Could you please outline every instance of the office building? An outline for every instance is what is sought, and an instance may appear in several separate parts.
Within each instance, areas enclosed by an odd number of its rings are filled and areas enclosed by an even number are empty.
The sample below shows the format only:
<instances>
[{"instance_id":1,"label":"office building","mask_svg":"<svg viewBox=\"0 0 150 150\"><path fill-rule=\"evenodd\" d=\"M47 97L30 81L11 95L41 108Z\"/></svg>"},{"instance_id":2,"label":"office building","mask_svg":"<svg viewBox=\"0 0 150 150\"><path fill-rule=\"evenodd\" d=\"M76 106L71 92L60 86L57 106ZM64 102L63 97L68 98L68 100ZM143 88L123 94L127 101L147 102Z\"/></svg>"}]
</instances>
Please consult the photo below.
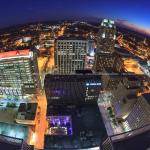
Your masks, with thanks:
<instances>
[{"instance_id":1,"label":"office building","mask_svg":"<svg viewBox=\"0 0 150 150\"><path fill-rule=\"evenodd\" d=\"M106 132L99 109L97 103L101 86L101 79L99 75L88 74L80 73L83 71L76 71L80 74L68 75L47 75L45 79L45 91L47 99L47 117L48 125L45 136L44 145L44 149L64 149L62 150L69 149L99 149L99 146L102 135Z\"/></svg>"},{"instance_id":2,"label":"office building","mask_svg":"<svg viewBox=\"0 0 150 150\"><path fill-rule=\"evenodd\" d=\"M97 103L98 98L100 89L101 87L101 77L98 75L84 75L81 74L77 75L47 75L45 79L45 90L48 102L48 103L65 104L76 104L93 103Z\"/></svg>"},{"instance_id":3,"label":"office building","mask_svg":"<svg viewBox=\"0 0 150 150\"><path fill-rule=\"evenodd\" d=\"M122 81L120 82L118 86L115 90L111 90L112 92L111 105L106 109L111 108L113 113L111 115L115 118L116 124L114 128L114 123L112 127L116 132L112 132L112 134L110 134L109 130L112 129L107 127L107 135L104 135L104 139L102 143L101 144L101 149L104 150L134 150L132 149L141 150L145 150L150 148L149 140L150 126L150 121L149 117L150 113L150 94L145 94L142 96L138 96L138 93L141 92L144 87L143 81L145 80L145 76L140 75L136 75L136 77L133 73L133 75L127 75L122 77Z\"/></svg>"},{"instance_id":4,"label":"office building","mask_svg":"<svg viewBox=\"0 0 150 150\"><path fill-rule=\"evenodd\" d=\"M117 89L119 83L123 80L123 76L120 74L122 73L114 72L112 68L107 68L103 70L102 79L103 90L112 91L116 89Z\"/></svg>"},{"instance_id":5,"label":"office building","mask_svg":"<svg viewBox=\"0 0 150 150\"><path fill-rule=\"evenodd\" d=\"M150 76L150 61L146 61L148 62L140 62L140 64L139 64L141 68L145 75L146 74L149 78Z\"/></svg>"},{"instance_id":6,"label":"office building","mask_svg":"<svg viewBox=\"0 0 150 150\"><path fill-rule=\"evenodd\" d=\"M59 74L71 74L73 73L77 70L83 70L85 67L85 61L86 55L88 51L88 41L82 38L68 37L61 37L56 40L55 57L55 64L57 68Z\"/></svg>"},{"instance_id":7,"label":"office building","mask_svg":"<svg viewBox=\"0 0 150 150\"><path fill-rule=\"evenodd\" d=\"M144 87L144 83L146 79L147 79L145 75L136 75L133 73L129 73L131 74L124 74L123 79L123 85L129 89L137 88L141 91L142 91Z\"/></svg>"},{"instance_id":8,"label":"office building","mask_svg":"<svg viewBox=\"0 0 150 150\"><path fill-rule=\"evenodd\" d=\"M127 117L126 119L126 123L127 121L128 123L129 128L133 130L139 128L150 124L150 117L149 119L150 111L150 105L148 103L146 98L142 96L141 97L137 97L137 99L133 106L131 111Z\"/></svg>"},{"instance_id":9,"label":"office building","mask_svg":"<svg viewBox=\"0 0 150 150\"><path fill-rule=\"evenodd\" d=\"M0 145L1 149L6 150L34 150L34 147L27 144L26 141L25 141L22 139L16 137L12 137L3 135L0 135Z\"/></svg>"},{"instance_id":10,"label":"office building","mask_svg":"<svg viewBox=\"0 0 150 150\"><path fill-rule=\"evenodd\" d=\"M106 68L114 68L115 55L113 54L106 54L102 53L100 54L96 53L95 57L95 61L94 68L95 72L104 72L102 71Z\"/></svg>"},{"instance_id":11,"label":"office building","mask_svg":"<svg viewBox=\"0 0 150 150\"><path fill-rule=\"evenodd\" d=\"M113 65L114 69L115 70L118 72L124 72L124 67L123 69L124 65L124 62L122 56L118 56L120 55L116 56L116 58L114 62L114 67Z\"/></svg>"},{"instance_id":12,"label":"office building","mask_svg":"<svg viewBox=\"0 0 150 150\"><path fill-rule=\"evenodd\" d=\"M113 20L103 19L102 23L101 23L98 35L97 42L97 49L96 53L95 58L94 70L97 72L102 72L104 68L113 68L114 63L116 54L115 53L114 47L115 43L116 35L116 28L115 24Z\"/></svg>"},{"instance_id":13,"label":"office building","mask_svg":"<svg viewBox=\"0 0 150 150\"><path fill-rule=\"evenodd\" d=\"M144 130L147 129L150 127L150 125L148 125L143 127L142 127L138 129L124 133L117 135L114 136L110 136L106 138L105 139L101 144L101 148L99 149L104 150L149 150L150 148L150 144L149 140L150 140L149 136L150 132L149 130Z\"/></svg>"},{"instance_id":14,"label":"office building","mask_svg":"<svg viewBox=\"0 0 150 150\"><path fill-rule=\"evenodd\" d=\"M89 40L88 43L88 55L92 57L94 57L95 53L95 44L94 40Z\"/></svg>"},{"instance_id":15,"label":"office building","mask_svg":"<svg viewBox=\"0 0 150 150\"><path fill-rule=\"evenodd\" d=\"M102 142L101 147L102 150L134 150L132 149L141 150L148 150L150 147L149 139L150 129L150 121L149 117L150 113L150 104L149 100L150 95L148 94L147 94L142 97L137 98L137 100L133 106L132 111L131 111L126 119L126 124L130 130L126 132L123 132L123 133L111 136L109 136Z\"/></svg>"},{"instance_id":16,"label":"office building","mask_svg":"<svg viewBox=\"0 0 150 150\"><path fill-rule=\"evenodd\" d=\"M21 50L6 52L0 53L0 95L4 96L17 97L27 96L31 94L38 94L40 91L40 80L38 70L37 62L37 58L36 53L28 49L26 50Z\"/></svg>"},{"instance_id":17,"label":"office building","mask_svg":"<svg viewBox=\"0 0 150 150\"><path fill-rule=\"evenodd\" d=\"M114 47L116 36L116 29L115 22L112 20L107 19L103 19L101 23L98 35L98 48L97 52L106 53L113 53L114 51Z\"/></svg>"},{"instance_id":18,"label":"office building","mask_svg":"<svg viewBox=\"0 0 150 150\"><path fill-rule=\"evenodd\" d=\"M139 85L128 85L127 87L121 83L118 86L117 90L113 91L113 96L112 103L113 109L115 113L115 117L119 120L120 120L127 123L129 130L133 130L135 129L143 126L147 124L150 124L150 120L148 116L150 115L150 106L148 100L150 98L146 98L142 96L137 96L140 90L141 90L141 86Z\"/></svg>"}]
</instances>

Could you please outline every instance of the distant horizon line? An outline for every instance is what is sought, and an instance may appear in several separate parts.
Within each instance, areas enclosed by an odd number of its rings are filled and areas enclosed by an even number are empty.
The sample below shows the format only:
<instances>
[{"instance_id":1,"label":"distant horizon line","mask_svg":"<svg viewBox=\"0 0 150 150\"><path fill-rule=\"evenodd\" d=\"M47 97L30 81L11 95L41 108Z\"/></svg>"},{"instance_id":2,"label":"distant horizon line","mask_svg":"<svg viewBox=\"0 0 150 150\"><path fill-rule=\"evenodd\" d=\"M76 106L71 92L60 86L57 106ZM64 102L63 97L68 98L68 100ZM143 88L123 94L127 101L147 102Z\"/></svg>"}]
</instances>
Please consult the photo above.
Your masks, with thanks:
<instances>
[{"instance_id":1,"label":"distant horizon line","mask_svg":"<svg viewBox=\"0 0 150 150\"><path fill-rule=\"evenodd\" d=\"M138 25L128 21L129 20L119 19L114 19L107 17L83 17L79 18L68 18L49 20L41 20L33 21L25 23L14 24L6 26L0 27L0 31L15 27L33 24L44 23L51 23L49 22L53 23L51 22L55 23L58 22L56 23L61 23L67 21L69 22L74 21L84 22L95 23L100 23L101 20L105 18L114 20L115 21L117 26L122 27L133 30L134 31L138 32L142 34L146 34L146 35L150 36L150 30L148 30L142 27L138 26Z\"/></svg>"}]
</instances>

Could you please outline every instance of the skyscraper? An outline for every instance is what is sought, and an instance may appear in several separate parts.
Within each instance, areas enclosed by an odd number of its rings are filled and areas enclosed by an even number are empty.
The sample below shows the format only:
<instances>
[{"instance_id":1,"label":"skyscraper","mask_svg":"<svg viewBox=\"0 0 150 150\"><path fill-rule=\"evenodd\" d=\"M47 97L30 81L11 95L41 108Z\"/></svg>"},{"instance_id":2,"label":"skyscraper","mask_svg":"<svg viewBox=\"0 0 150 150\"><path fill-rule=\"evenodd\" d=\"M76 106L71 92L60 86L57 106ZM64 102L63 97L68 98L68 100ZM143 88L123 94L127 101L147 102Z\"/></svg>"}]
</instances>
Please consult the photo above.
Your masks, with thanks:
<instances>
[{"instance_id":1,"label":"skyscraper","mask_svg":"<svg viewBox=\"0 0 150 150\"><path fill-rule=\"evenodd\" d=\"M104 68L113 68L115 57L114 47L116 36L116 28L115 24L113 20L103 19L102 23L101 23L98 35L97 42L97 49L95 57L95 61L94 70L97 72L102 72Z\"/></svg>"},{"instance_id":2,"label":"skyscraper","mask_svg":"<svg viewBox=\"0 0 150 150\"><path fill-rule=\"evenodd\" d=\"M47 75L45 79L45 90L48 102L48 103L65 104L75 104L94 103L98 104L97 103L98 98L100 89L101 89L101 77L98 75L87 75L79 74L75 74L73 75Z\"/></svg>"},{"instance_id":3,"label":"skyscraper","mask_svg":"<svg viewBox=\"0 0 150 150\"><path fill-rule=\"evenodd\" d=\"M148 116L150 115L150 107L148 99L150 98L141 97L143 96L138 97L137 94L141 89L141 85L140 84L136 84L132 86L131 84L126 87L126 86L120 83L117 90L112 93L114 93L114 97L112 101L112 105L115 113L116 118L120 120L120 119L125 123L129 130L134 130L134 129L142 127L148 124L150 124L150 120ZM138 80L137 82L139 83Z\"/></svg>"},{"instance_id":4,"label":"skyscraper","mask_svg":"<svg viewBox=\"0 0 150 150\"><path fill-rule=\"evenodd\" d=\"M102 86L103 84L103 89L108 91L112 91L116 89L117 89L119 83L123 80L123 76L119 73L118 72L114 72L111 68L107 68L103 70L102 79L102 84L103 82Z\"/></svg>"},{"instance_id":5,"label":"skyscraper","mask_svg":"<svg viewBox=\"0 0 150 150\"><path fill-rule=\"evenodd\" d=\"M118 90L115 91L113 100L112 101L113 110L115 113L115 117L118 121L118 127L120 134L106 135L108 136L103 142L101 145L101 149L104 150L132 150L134 149L139 150L145 150L150 148L149 142L150 124L150 117L149 119L150 113L150 94L146 94L140 97L136 96L136 91L137 93L138 88L127 88L121 84L118 86ZM119 129L123 129L122 131Z\"/></svg>"},{"instance_id":6,"label":"skyscraper","mask_svg":"<svg viewBox=\"0 0 150 150\"><path fill-rule=\"evenodd\" d=\"M40 81L39 77L38 70L37 62L36 53L28 49L24 50L20 50L7 52L0 53L0 95L7 96L26 96L29 94L37 94L40 90Z\"/></svg>"},{"instance_id":7,"label":"skyscraper","mask_svg":"<svg viewBox=\"0 0 150 150\"><path fill-rule=\"evenodd\" d=\"M55 63L58 70L58 73L63 74L69 74L73 73L77 70L83 70L85 66L85 59L88 49L88 41L82 38L66 37L61 37L56 41L55 56Z\"/></svg>"}]
</instances>

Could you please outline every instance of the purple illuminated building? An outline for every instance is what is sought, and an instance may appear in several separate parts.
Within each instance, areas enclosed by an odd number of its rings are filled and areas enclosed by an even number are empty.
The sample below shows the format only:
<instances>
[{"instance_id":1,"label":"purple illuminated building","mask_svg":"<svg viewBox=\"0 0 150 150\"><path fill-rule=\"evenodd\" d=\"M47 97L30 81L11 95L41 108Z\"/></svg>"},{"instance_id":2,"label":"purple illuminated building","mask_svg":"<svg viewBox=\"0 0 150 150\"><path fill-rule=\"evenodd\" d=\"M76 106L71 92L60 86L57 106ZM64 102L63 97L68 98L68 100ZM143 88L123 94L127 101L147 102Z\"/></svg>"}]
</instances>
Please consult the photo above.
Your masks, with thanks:
<instances>
[{"instance_id":1,"label":"purple illuminated building","mask_svg":"<svg viewBox=\"0 0 150 150\"><path fill-rule=\"evenodd\" d=\"M49 124L48 133L48 134L53 135L68 135L68 136L73 134L72 129L72 123L71 116L51 116L47 117L47 119Z\"/></svg>"}]
</instances>

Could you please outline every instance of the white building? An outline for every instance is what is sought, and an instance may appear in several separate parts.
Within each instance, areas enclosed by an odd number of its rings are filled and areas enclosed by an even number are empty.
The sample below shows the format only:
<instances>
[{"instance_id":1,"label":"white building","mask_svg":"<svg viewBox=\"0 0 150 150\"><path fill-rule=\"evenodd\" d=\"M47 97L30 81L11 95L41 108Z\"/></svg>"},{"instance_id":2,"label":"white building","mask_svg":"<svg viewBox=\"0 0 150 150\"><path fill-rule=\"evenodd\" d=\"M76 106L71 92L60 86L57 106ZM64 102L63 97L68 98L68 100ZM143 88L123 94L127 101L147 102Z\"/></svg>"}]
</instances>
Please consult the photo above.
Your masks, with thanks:
<instances>
[{"instance_id":1,"label":"white building","mask_svg":"<svg viewBox=\"0 0 150 150\"><path fill-rule=\"evenodd\" d=\"M37 63L37 54L32 51L28 49L26 50L21 50L6 52L0 53L0 72L1 70L0 77L0 95L5 96L19 97L22 96L26 97L28 95L37 94L40 90L40 81Z\"/></svg>"},{"instance_id":2,"label":"white building","mask_svg":"<svg viewBox=\"0 0 150 150\"><path fill-rule=\"evenodd\" d=\"M83 70L85 67L85 59L87 54L88 48L88 41L82 38L78 38L62 37L56 40L55 55L55 63L58 70L58 73L63 74L71 74L75 72L77 70Z\"/></svg>"}]
</instances>

